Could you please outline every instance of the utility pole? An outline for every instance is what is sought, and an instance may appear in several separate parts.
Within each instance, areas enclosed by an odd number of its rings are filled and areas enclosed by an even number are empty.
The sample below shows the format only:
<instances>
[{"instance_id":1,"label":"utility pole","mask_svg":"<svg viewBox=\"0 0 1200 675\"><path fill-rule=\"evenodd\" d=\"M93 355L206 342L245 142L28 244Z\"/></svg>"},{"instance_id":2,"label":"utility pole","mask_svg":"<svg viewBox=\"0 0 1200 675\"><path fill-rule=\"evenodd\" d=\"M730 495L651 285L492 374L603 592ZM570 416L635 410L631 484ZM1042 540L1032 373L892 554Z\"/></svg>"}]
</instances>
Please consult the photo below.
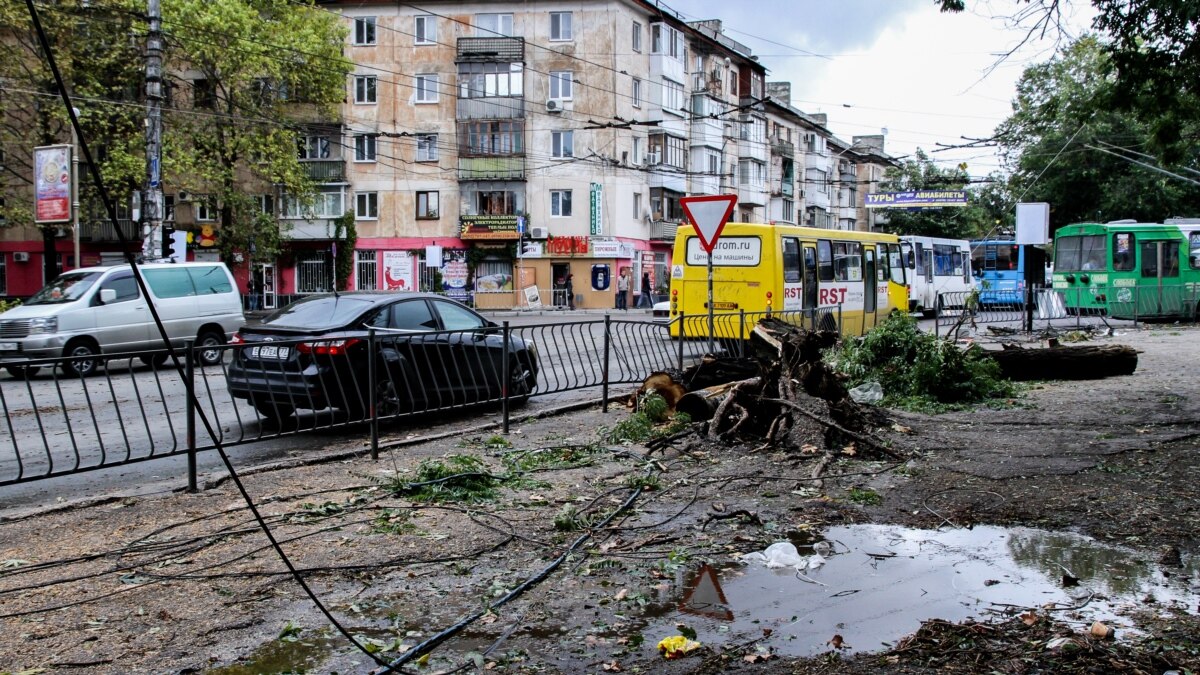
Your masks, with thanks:
<instances>
[{"instance_id":1,"label":"utility pole","mask_svg":"<svg viewBox=\"0 0 1200 675\"><path fill-rule=\"evenodd\" d=\"M147 118L145 130L146 146L146 182L141 201L144 229L143 256L150 259L157 259L164 256L165 243L162 229L161 168L160 164L162 136L162 60L163 44L161 32L161 13L160 0L148 0L148 32L147 36L145 88L147 108Z\"/></svg>"}]
</instances>

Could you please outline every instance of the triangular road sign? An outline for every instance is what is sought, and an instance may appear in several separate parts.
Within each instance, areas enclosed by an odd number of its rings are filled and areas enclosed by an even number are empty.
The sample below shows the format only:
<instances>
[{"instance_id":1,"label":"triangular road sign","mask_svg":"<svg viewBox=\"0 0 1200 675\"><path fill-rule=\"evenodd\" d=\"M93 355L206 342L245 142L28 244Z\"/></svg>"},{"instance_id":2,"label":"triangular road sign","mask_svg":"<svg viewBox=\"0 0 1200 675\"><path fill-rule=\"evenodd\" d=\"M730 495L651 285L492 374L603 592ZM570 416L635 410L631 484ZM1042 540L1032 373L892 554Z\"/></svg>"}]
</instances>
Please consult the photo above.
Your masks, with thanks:
<instances>
[{"instance_id":1,"label":"triangular road sign","mask_svg":"<svg viewBox=\"0 0 1200 675\"><path fill-rule=\"evenodd\" d=\"M737 195L713 195L709 196L682 197L680 203L685 213L696 229L702 246L711 255L714 246L737 203Z\"/></svg>"}]
</instances>

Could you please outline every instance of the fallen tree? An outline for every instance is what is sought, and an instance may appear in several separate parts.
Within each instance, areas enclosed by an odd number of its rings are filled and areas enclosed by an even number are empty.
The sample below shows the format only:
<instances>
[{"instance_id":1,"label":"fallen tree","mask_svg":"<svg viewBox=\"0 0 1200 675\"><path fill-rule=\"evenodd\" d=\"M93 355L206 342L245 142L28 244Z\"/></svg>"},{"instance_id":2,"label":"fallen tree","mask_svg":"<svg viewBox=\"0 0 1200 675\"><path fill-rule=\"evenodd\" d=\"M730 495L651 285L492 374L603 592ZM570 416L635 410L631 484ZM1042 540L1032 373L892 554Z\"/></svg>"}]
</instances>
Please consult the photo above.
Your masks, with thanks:
<instances>
[{"instance_id":1,"label":"fallen tree","mask_svg":"<svg viewBox=\"0 0 1200 675\"><path fill-rule=\"evenodd\" d=\"M1002 350L982 352L999 365L1001 374L1007 379L1019 381L1042 380L1079 380L1098 379L1131 374L1137 369L1138 351L1127 345L1103 345L1053 346L1046 348L1027 349L1016 345L1004 344Z\"/></svg>"}]
</instances>

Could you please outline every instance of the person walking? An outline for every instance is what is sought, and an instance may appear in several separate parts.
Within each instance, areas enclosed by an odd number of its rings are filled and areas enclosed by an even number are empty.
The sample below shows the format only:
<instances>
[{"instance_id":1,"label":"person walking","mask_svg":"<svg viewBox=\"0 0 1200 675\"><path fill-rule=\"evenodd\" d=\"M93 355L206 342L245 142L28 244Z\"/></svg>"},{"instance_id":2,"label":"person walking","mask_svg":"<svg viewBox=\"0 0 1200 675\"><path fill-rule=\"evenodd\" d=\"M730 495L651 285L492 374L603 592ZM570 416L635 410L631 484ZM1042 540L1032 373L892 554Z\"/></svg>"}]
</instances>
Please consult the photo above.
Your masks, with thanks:
<instances>
[{"instance_id":1,"label":"person walking","mask_svg":"<svg viewBox=\"0 0 1200 675\"><path fill-rule=\"evenodd\" d=\"M628 311L628 296L630 289L630 281L628 267L621 271L617 281L616 309Z\"/></svg>"},{"instance_id":2,"label":"person walking","mask_svg":"<svg viewBox=\"0 0 1200 675\"><path fill-rule=\"evenodd\" d=\"M641 292L638 303L638 308L653 308L653 303L651 281L649 271L643 273L641 287Z\"/></svg>"},{"instance_id":3,"label":"person walking","mask_svg":"<svg viewBox=\"0 0 1200 675\"><path fill-rule=\"evenodd\" d=\"M568 273L565 278L564 286L567 297L568 309L573 311L575 308L575 299L573 291L573 274Z\"/></svg>"}]
</instances>

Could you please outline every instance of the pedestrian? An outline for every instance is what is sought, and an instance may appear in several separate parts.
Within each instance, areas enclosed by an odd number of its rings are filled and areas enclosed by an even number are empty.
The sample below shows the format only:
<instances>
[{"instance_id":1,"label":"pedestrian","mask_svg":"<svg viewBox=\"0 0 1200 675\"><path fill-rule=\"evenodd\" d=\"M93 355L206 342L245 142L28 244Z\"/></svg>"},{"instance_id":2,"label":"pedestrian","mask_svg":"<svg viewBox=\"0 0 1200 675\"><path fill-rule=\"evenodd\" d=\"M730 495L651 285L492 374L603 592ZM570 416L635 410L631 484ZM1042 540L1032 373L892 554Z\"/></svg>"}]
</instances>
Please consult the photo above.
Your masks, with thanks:
<instances>
[{"instance_id":1,"label":"pedestrian","mask_svg":"<svg viewBox=\"0 0 1200 675\"><path fill-rule=\"evenodd\" d=\"M643 273L642 279L641 292L638 304L638 308L653 308L653 303L651 281L649 271Z\"/></svg>"},{"instance_id":2,"label":"pedestrian","mask_svg":"<svg viewBox=\"0 0 1200 675\"><path fill-rule=\"evenodd\" d=\"M573 274L567 273L565 280L565 288L569 310L575 310L575 300L573 290Z\"/></svg>"},{"instance_id":3,"label":"pedestrian","mask_svg":"<svg viewBox=\"0 0 1200 675\"><path fill-rule=\"evenodd\" d=\"M628 311L628 294L630 290L630 282L628 268L622 269L617 281L616 309Z\"/></svg>"}]
</instances>

